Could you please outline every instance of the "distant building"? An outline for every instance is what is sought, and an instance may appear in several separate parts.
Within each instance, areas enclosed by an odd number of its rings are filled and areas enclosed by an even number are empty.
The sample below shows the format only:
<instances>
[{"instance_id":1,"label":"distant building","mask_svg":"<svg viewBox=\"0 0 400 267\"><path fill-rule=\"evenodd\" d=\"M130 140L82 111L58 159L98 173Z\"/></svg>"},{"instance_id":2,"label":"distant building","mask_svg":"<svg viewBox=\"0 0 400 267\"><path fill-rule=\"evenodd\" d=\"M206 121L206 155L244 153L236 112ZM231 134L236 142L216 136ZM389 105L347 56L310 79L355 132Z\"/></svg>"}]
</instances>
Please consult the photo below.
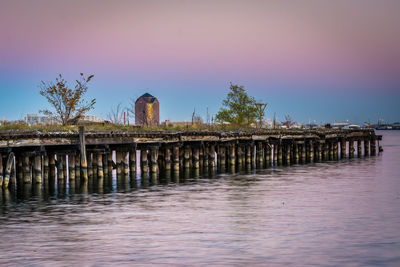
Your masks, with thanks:
<instances>
[{"instance_id":1,"label":"distant building","mask_svg":"<svg viewBox=\"0 0 400 267\"><path fill-rule=\"evenodd\" d=\"M101 119L96 116L88 115L86 115L81 118L82 121L91 122L95 122L100 123L105 121Z\"/></svg>"},{"instance_id":2,"label":"distant building","mask_svg":"<svg viewBox=\"0 0 400 267\"><path fill-rule=\"evenodd\" d=\"M136 125L145 126L157 126L160 124L159 113L159 101L153 96L148 93L145 93L145 94L138 98L135 103L135 123Z\"/></svg>"},{"instance_id":3,"label":"distant building","mask_svg":"<svg viewBox=\"0 0 400 267\"><path fill-rule=\"evenodd\" d=\"M36 114L27 114L25 118L25 123L30 126L39 124L43 125L58 124L60 121L58 117L51 117L43 116L39 116Z\"/></svg>"}]
</instances>

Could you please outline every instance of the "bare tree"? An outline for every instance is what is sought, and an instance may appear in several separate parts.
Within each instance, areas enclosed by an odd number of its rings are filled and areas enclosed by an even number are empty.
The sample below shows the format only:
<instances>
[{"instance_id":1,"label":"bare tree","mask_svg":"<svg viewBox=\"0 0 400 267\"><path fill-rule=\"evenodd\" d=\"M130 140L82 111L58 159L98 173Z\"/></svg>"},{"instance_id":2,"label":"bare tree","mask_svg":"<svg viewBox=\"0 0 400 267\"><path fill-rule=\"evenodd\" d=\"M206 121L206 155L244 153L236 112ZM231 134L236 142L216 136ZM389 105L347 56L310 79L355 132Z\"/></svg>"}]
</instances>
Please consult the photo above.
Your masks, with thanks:
<instances>
[{"instance_id":1,"label":"bare tree","mask_svg":"<svg viewBox=\"0 0 400 267\"><path fill-rule=\"evenodd\" d=\"M119 103L116 107L112 107L111 111L107 114L107 118L111 123L116 124L122 124L123 118L124 108L122 107L122 103Z\"/></svg>"},{"instance_id":2,"label":"bare tree","mask_svg":"<svg viewBox=\"0 0 400 267\"><path fill-rule=\"evenodd\" d=\"M91 75L87 78L80 72L80 79L76 81L74 89L69 88L67 81L63 78L61 74L55 80L55 82L51 81L46 82L42 81L40 85L40 94L45 97L55 110L56 111L42 110L40 112L48 116L59 116L63 125L75 124L83 117L85 113L94 108L96 101L94 98L88 103L83 97L88 88L87 84L95 75Z\"/></svg>"}]
</instances>

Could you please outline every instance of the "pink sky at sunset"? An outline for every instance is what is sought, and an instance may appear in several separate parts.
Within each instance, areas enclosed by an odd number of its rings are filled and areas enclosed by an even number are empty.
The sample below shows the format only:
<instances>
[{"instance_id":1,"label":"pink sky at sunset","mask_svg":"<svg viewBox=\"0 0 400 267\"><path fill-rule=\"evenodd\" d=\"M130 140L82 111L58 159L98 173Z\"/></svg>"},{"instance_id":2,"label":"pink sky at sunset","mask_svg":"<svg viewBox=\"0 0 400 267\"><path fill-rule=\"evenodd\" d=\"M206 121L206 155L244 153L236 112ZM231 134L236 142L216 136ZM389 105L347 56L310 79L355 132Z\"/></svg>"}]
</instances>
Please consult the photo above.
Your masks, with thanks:
<instances>
[{"instance_id":1,"label":"pink sky at sunset","mask_svg":"<svg viewBox=\"0 0 400 267\"><path fill-rule=\"evenodd\" d=\"M74 76L80 72L95 73L97 90L107 87L114 80L123 82L133 79L140 85L146 86L145 81L152 80L171 84L172 93L187 90L173 86L176 81L195 84L201 81L208 85L205 91L215 91L215 86L225 83L225 87L218 89L219 101L225 96L230 80L254 88L253 93L262 98L282 92L297 92L330 91L347 92L350 87L353 92L374 92L378 89L388 94L398 94L400 82L400 1L197 1L14 1L0 1L0 80L11 82L16 76L29 77L33 90L37 90L37 84L43 79L52 79L59 73ZM262 92L262 88L278 87L276 92ZM131 90L145 90L142 86ZM101 95L95 97L101 102Z\"/></svg>"}]
</instances>

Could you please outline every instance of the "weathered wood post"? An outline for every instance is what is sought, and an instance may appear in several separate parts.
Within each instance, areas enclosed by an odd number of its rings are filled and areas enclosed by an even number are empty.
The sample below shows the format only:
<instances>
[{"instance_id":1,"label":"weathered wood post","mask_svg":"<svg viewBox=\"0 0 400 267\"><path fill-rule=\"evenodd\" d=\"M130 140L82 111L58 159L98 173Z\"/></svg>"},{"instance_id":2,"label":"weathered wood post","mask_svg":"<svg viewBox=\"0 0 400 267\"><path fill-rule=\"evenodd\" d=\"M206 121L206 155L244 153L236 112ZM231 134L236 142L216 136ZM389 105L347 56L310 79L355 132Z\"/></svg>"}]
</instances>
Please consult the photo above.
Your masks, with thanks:
<instances>
[{"instance_id":1,"label":"weathered wood post","mask_svg":"<svg viewBox=\"0 0 400 267\"><path fill-rule=\"evenodd\" d=\"M64 180L64 171L63 156L61 154L57 154L57 179L60 180Z\"/></svg>"},{"instance_id":2,"label":"weathered wood post","mask_svg":"<svg viewBox=\"0 0 400 267\"><path fill-rule=\"evenodd\" d=\"M129 175L129 171L130 167L129 162L129 155L128 151L123 151L122 156L123 174L124 172L125 177L128 177Z\"/></svg>"},{"instance_id":3,"label":"weathered wood post","mask_svg":"<svg viewBox=\"0 0 400 267\"><path fill-rule=\"evenodd\" d=\"M199 169L200 167L200 154L199 150L200 150L198 145L195 145L193 148L193 161L194 161L193 165L195 169Z\"/></svg>"},{"instance_id":4,"label":"weathered wood post","mask_svg":"<svg viewBox=\"0 0 400 267\"><path fill-rule=\"evenodd\" d=\"M348 141L349 141L349 158L354 158L354 141L351 137Z\"/></svg>"},{"instance_id":5,"label":"weathered wood post","mask_svg":"<svg viewBox=\"0 0 400 267\"><path fill-rule=\"evenodd\" d=\"M209 154L208 150L209 151L208 145L209 144L205 143L203 145L203 166L206 170L208 168L209 160Z\"/></svg>"},{"instance_id":6,"label":"weathered wood post","mask_svg":"<svg viewBox=\"0 0 400 267\"><path fill-rule=\"evenodd\" d=\"M7 188L9 184L11 175L11 173L14 163L14 153L12 152L10 152L7 160L5 172L3 184L4 188Z\"/></svg>"},{"instance_id":7,"label":"weathered wood post","mask_svg":"<svg viewBox=\"0 0 400 267\"><path fill-rule=\"evenodd\" d=\"M310 154L309 159L312 164L314 161L314 143L311 139L309 142L310 150L309 148Z\"/></svg>"},{"instance_id":8,"label":"weathered wood post","mask_svg":"<svg viewBox=\"0 0 400 267\"><path fill-rule=\"evenodd\" d=\"M141 149L141 153L140 151L141 157L141 171L142 175L145 174L147 174L148 170L148 154L147 149Z\"/></svg>"},{"instance_id":9,"label":"weathered wood post","mask_svg":"<svg viewBox=\"0 0 400 267\"><path fill-rule=\"evenodd\" d=\"M16 158L17 176L17 183L18 185L22 185L23 183L23 158L19 153L17 156L16 154ZM1 156L0 154L0 158L1 160Z\"/></svg>"},{"instance_id":10,"label":"weathered wood post","mask_svg":"<svg viewBox=\"0 0 400 267\"><path fill-rule=\"evenodd\" d=\"M136 144L132 144L130 147L129 156L129 162L131 177L134 177L136 174Z\"/></svg>"},{"instance_id":11,"label":"weathered wood post","mask_svg":"<svg viewBox=\"0 0 400 267\"><path fill-rule=\"evenodd\" d=\"M341 159L344 159L346 156L346 140L345 138L341 138L340 141L340 151L341 149L340 155Z\"/></svg>"},{"instance_id":12,"label":"weathered wood post","mask_svg":"<svg viewBox=\"0 0 400 267\"><path fill-rule=\"evenodd\" d=\"M234 166L236 163L235 144L234 143L230 143L232 144L229 144L229 162L230 166Z\"/></svg>"},{"instance_id":13,"label":"weathered wood post","mask_svg":"<svg viewBox=\"0 0 400 267\"><path fill-rule=\"evenodd\" d=\"M40 154L36 154L34 158L34 166L35 182L38 183L42 183L42 159Z\"/></svg>"},{"instance_id":14,"label":"weathered wood post","mask_svg":"<svg viewBox=\"0 0 400 267\"><path fill-rule=\"evenodd\" d=\"M121 176L123 172L123 158L122 153L120 149L117 149L116 152L116 160L117 172L117 176ZM146 165L147 163L147 149L146 151Z\"/></svg>"},{"instance_id":15,"label":"weathered wood post","mask_svg":"<svg viewBox=\"0 0 400 267\"><path fill-rule=\"evenodd\" d=\"M339 140L335 139L333 144L334 152L334 159L337 160L338 160L339 154L339 148L338 141Z\"/></svg>"},{"instance_id":16,"label":"weathered wood post","mask_svg":"<svg viewBox=\"0 0 400 267\"><path fill-rule=\"evenodd\" d=\"M261 141L258 141L256 144L256 162L257 168L263 168L263 145Z\"/></svg>"},{"instance_id":17,"label":"weathered wood post","mask_svg":"<svg viewBox=\"0 0 400 267\"><path fill-rule=\"evenodd\" d=\"M273 146L273 161L275 167L278 163L278 147L277 143L274 143Z\"/></svg>"},{"instance_id":18,"label":"weathered wood post","mask_svg":"<svg viewBox=\"0 0 400 267\"><path fill-rule=\"evenodd\" d=\"M92 164L93 176L97 178L98 176L98 154L101 152L93 152L92 155Z\"/></svg>"},{"instance_id":19,"label":"weathered wood post","mask_svg":"<svg viewBox=\"0 0 400 267\"><path fill-rule=\"evenodd\" d=\"M89 178L93 178L93 168L92 157L93 159L92 155L93 157L92 153L89 152L87 156L87 164L88 176Z\"/></svg>"},{"instance_id":20,"label":"weathered wood post","mask_svg":"<svg viewBox=\"0 0 400 267\"><path fill-rule=\"evenodd\" d=\"M214 169L215 167L215 145L212 143L209 144L209 150L208 148L209 154L208 156L209 160L209 167L210 165L211 169Z\"/></svg>"},{"instance_id":21,"label":"weathered wood post","mask_svg":"<svg viewBox=\"0 0 400 267\"><path fill-rule=\"evenodd\" d=\"M158 171L158 148L157 146L153 146L152 148L151 146L151 173L156 174Z\"/></svg>"},{"instance_id":22,"label":"weathered wood post","mask_svg":"<svg viewBox=\"0 0 400 267\"><path fill-rule=\"evenodd\" d=\"M71 153L71 154L68 155L69 163L69 175L70 181L75 179L76 177L75 160L75 155Z\"/></svg>"},{"instance_id":23,"label":"weathered wood post","mask_svg":"<svg viewBox=\"0 0 400 267\"><path fill-rule=\"evenodd\" d=\"M185 169L189 169L190 167L190 151L191 149L189 145L187 143L184 147L184 165Z\"/></svg>"},{"instance_id":24,"label":"weathered wood post","mask_svg":"<svg viewBox=\"0 0 400 267\"><path fill-rule=\"evenodd\" d=\"M246 143L245 150L246 155L245 156L246 166L247 166L251 167L252 163L251 153L251 149L252 147L250 143Z\"/></svg>"},{"instance_id":25,"label":"weathered wood post","mask_svg":"<svg viewBox=\"0 0 400 267\"><path fill-rule=\"evenodd\" d=\"M179 173L179 159L180 161L179 157L180 151L178 150L180 150L178 145L174 145L173 148L172 154L173 158L173 171L177 173L178 171Z\"/></svg>"},{"instance_id":26,"label":"weathered wood post","mask_svg":"<svg viewBox=\"0 0 400 267\"><path fill-rule=\"evenodd\" d=\"M165 168L165 170L169 171L170 169L171 171L171 148L168 146L166 146L164 152L164 158L165 164L164 162Z\"/></svg>"},{"instance_id":27,"label":"weathered wood post","mask_svg":"<svg viewBox=\"0 0 400 267\"><path fill-rule=\"evenodd\" d=\"M302 163L306 163L306 142L305 140L300 144L301 156L301 161Z\"/></svg>"},{"instance_id":28,"label":"weathered wood post","mask_svg":"<svg viewBox=\"0 0 400 267\"><path fill-rule=\"evenodd\" d=\"M237 158L236 160L239 166L241 166L243 163L243 159L242 157L243 151L242 147L239 143L236 148L236 158Z\"/></svg>"},{"instance_id":29,"label":"weathered wood post","mask_svg":"<svg viewBox=\"0 0 400 267\"><path fill-rule=\"evenodd\" d=\"M103 160L103 154L100 152L98 152L97 155L97 165L98 169L97 170L97 175L99 179L104 178Z\"/></svg>"},{"instance_id":30,"label":"weathered wood post","mask_svg":"<svg viewBox=\"0 0 400 267\"><path fill-rule=\"evenodd\" d=\"M294 141L293 148L293 152L294 162L295 164L299 164L300 157L299 154L299 146L297 142L298 141Z\"/></svg>"},{"instance_id":31,"label":"weathered wood post","mask_svg":"<svg viewBox=\"0 0 400 267\"><path fill-rule=\"evenodd\" d=\"M226 166L226 148L224 144L219 144L218 149L218 153L219 157L218 162L218 166L219 166L221 170L225 170Z\"/></svg>"},{"instance_id":32,"label":"weathered wood post","mask_svg":"<svg viewBox=\"0 0 400 267\"><path fill-rule=\"evenodd\" d=\"M370 147L369 141L366 137L364 140L364 154L365 156L369 156L369 145Z\"/></svg>"},{"instance_id":33,"label":"weathered wood post","mask_svg":"<svg viewBox=\"0 0 400 267\"><path fill-rule=\"evenodd\" d=\"M4 171L3 162L3 158L1 152L0 155L0 189L3 184L4 178L3 169Z\"/></svg>"},{"instance_id":34,"label":"weathered wood post","mask_svg":"<svg viewBox=\"0 0 400 267\"><path fill-rule=\"evenodd\" d=\"M334 160L334 141L331 139L330 138L328 143L329 149L329 158L330 160Z\"/></svg>"},{"instance_id":35,"label":"weathered wood post","mask_svg":"<svg viewBox=\"0 0 400 267\"><path fill-rule=\"evenodd\" d=\"M286 164L289 165L291 164L291 157L292 153L291 148L292 144L288 142L286 145Z\"/></svg>"},{"instance_id":36,"label":"weathered wood post","mask_svg":"<svg viewBox=\"0 0 400 267\"><path fill-rule=\"evenodd\" d=\"M361 158L360 157L362 156L362 152L361 139L357 139L357 157Z\"/></svg>"},{"instance_id":37,"label":"weathered wood post","mask_svg":"<svg viewBox=\"0 0 400 267\"><path fill-rule=\"evenodd\" d=\"M24 169L24 183L30 183L31 181L31 176L30 172L31 174L30 167L30 159L29 155L25 154L24 157L23 167Z\"/></svg>"},{"instance_id":38,"label":"weathered wood post","mask_svg":"<svg viewBox=\"0 0 400 267\"><path fill-rule=\"evenodd\" d=\"M370 141L371 151L371 156L376 156L376 141L375 137L372 137Z\"/></svg>"},{"instance_id":39,"label":"weathered wood post","mask_svg":"<svg viewBox=\"0 0 400 267\"><path fill-rule=\"evenodd\" d=\"M113 155L113 151L111 150L107 155L107 161L109 177L112 178L114 166L115 164L112 157Z\"/></svg>"},{"instance_id":40,"label":"weathered wood post","mask_svg":"<svg viewBox=\"0 0 400 267\"><path fill-rule=\"evenodd\" d=\"M75 176L77 180L78 178L78 181L81 177L81 160L80 155L81 154L77 153L75 155Z\"/></svg>"},{"instance_id":41,"label":"weathered wood post","mask_svg":"<svg viewBox=\"0 0 400 267\"><path fill-rule=\"evenodd\" d=\"M85 138L84 127L80 125L79 130L80 149L81 167L82 173L82 177L84 180L88 180L88 166L86 154L86 149Z\"/></svg>"},{"instance_id":42,"label":"weathered wood post","mask_svg":"<svg viewBox=\"0 0 400 267\"><path fill-rule=\"evenodd\" d=\"M265 166L268 167L271 165L271 144L270 146L269 142L265 142L264 145L264 154L265 162Z\"/></svg>"},{"instance_id":43,"label":"weathered wood post","mask_svg":"<svg viewBox=\"0 0 400 267\"><path fill-rule=\"evenodd\" d=\"M50 178L54 180L55 179L56 171L55 155L54 153L50 153L49 159L50 171Z\"/></svg>"}]
</instances>

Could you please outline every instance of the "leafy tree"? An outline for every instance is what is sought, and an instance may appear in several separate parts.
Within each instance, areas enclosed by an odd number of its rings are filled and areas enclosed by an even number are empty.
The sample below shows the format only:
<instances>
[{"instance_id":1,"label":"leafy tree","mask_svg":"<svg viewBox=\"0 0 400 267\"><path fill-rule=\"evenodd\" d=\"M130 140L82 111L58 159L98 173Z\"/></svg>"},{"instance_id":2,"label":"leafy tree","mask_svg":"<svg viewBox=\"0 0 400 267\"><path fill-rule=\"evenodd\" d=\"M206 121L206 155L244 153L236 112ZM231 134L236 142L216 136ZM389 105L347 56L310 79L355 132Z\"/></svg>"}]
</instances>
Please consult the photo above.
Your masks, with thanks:
<instances>
[{"instance_id":1,"label":"leafy tree","mask_svg":"<svg viewBox=\"0 0 400 267\"><path fill-rule=\"evenodd\" d=\"M69 88L67 83L61 74L57 77L55 81L46 82L42 81L40 85L40 94L45 97L55 110L54 112L49 110L41 110L40 112L49 116L59 116L63 125L75 124L83 117L85 113L94 108L96 101L94 98L88 103L83 97L89 87L87 85L94 76L95 75L91 75L87 78L85 78L82 72L80 75L80 79L76 81L74 89Z\"/></svg>"},{"instance_id":2,"label":"leafy tree","mask_svg":"<svg viewBox=\"0 0 400 267\"><path fill-rule=\"evenodd\" d=\"M255 121L257 117L257 113L256 102L254 98L248 95L243 86L234 85L231 82L230 87L230 91L227 96L227 97L223 102L223 106L217 114L215 118L217 122L228 122L232 124L241 125L249 125Z\"/></svg>"}]
</instances>

